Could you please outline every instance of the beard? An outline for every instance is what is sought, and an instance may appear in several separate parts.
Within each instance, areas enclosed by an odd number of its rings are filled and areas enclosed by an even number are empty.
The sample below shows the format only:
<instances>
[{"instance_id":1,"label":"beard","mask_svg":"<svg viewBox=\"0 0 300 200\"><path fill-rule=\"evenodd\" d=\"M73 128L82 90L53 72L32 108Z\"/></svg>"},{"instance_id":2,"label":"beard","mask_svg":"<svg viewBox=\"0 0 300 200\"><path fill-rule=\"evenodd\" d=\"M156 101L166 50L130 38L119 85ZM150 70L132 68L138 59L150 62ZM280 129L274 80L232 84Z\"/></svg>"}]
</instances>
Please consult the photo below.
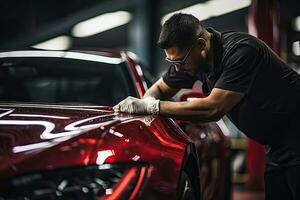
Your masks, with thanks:
<instances>
[{"instance_id":1,"label":"beard","mask_svg":"<svg viewBox=\"0 0 300 200\"><path fill-rule=\"evenodd\" d=\"M208 74L210 71L210 66L207 62L207 61L203 59L199 59L195 62L195 66L197 70L196 69L195 74L198 73L204 73Z\"/></svg>"}]
</instances>

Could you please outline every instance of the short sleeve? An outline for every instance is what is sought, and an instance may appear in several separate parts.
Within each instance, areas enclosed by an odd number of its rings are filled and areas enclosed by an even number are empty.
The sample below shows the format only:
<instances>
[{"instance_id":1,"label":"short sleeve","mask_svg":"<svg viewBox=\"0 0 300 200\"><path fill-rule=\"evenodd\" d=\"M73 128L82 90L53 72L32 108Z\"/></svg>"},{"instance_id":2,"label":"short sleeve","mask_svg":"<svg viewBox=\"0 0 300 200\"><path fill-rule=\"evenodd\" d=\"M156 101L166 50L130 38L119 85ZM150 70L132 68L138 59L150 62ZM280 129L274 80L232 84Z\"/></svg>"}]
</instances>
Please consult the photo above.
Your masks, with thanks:
<instances>
[{"instance_id":1,"label":"short sleeve","mask_svg":"<svg viewBox=\"0 0 300 200\"><path fill-rule=\"evenodd\" d=\"M175 67L173 66L174 65L170 66L168 70L162 77L164 82L170 87L175 89L179 89L183 88L190 89L192 88L194 84L197 79L196 77L192 76L187 73L183 72L180 72L176 71Z\"/></svg>"},{"instance_id":2,"label":"short sleeve","mask_svg":"<svg viewBox=\"0 0 300 200\"><path fill-rule=\"evenodd\" d=\"M214 87L238 92L248 93L258 72L259 68L259 54L257 50L247 45L239 45L234 51L228 58L224 63L223 67L223 71L220 77L217 81Z\"/></svg>"}]
</instances>

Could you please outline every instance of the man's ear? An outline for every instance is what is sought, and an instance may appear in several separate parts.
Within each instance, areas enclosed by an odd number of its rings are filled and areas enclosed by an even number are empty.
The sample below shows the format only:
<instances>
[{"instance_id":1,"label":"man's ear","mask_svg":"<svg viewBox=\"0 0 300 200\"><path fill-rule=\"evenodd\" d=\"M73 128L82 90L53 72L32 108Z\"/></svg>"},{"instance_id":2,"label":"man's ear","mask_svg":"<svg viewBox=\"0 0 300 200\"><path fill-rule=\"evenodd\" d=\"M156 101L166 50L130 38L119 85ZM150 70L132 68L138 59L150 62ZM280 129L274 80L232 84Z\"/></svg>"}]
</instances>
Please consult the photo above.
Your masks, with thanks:
<instances>
[{"instance_id":1,"label":"man's ear","mask_svg":"<svg viewBox=\"0 0 300 200\"><path fill-rule=\"evenodd\" d=\"M205 39L201 38L199 38L198 37L197 42L199 46L201 51L204 50L205 46L206 46L206 42Z\"/></svg>"}]
</instances>

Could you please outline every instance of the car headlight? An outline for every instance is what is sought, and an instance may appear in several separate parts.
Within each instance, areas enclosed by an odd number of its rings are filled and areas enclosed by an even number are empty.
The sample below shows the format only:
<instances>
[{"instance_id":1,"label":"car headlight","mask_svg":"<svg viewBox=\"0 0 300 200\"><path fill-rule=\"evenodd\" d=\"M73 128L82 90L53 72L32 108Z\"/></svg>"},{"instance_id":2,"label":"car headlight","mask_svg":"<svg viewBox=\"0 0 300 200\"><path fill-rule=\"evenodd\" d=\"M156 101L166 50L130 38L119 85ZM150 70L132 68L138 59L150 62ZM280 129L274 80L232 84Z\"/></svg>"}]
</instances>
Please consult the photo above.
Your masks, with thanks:
<instances>
[{"instance_id":1,"label":"car headlight","mask_svg":"<svg viewBox=\"0 0 300 200\"><path fill-rule=\"evenodd\" d=\"M147 173L148 166L143 164L137 165L133 165L119 164L115 165L105 164L104 165L96 166L76 167L59 169L38 173L33 173L16 177L2 183L0 187L0 200L15 199L97 199L101 199L105 200L116 199L132 199L136 197L141 189Z\"/></svg>"}]
</instances>

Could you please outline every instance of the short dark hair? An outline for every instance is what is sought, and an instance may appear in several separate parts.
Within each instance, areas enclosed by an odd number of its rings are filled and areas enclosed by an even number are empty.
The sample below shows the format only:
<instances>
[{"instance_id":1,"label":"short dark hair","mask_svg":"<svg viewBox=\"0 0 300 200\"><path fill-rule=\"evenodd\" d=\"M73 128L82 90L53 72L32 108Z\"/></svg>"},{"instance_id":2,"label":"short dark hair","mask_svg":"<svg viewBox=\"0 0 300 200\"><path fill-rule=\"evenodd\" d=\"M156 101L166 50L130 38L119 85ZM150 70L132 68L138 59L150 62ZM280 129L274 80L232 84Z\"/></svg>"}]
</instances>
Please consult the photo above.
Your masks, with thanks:
<instances>
[{"instance_id":1,"label":"short dark hair","mask_svg":"<svg viewBox=\"0 0 300 200\"><path fill-rule=\"evenodd\" d=\"M198 34L202 32L203 30L203 26L199 20L195 17L193 15L181 13L178 13L173 15L163 24L159 37L157 44L160 48L165 49L173 47L176 47L182 50L184 50L191 46L195 40Z\"/></svg>"}]
</instances>

